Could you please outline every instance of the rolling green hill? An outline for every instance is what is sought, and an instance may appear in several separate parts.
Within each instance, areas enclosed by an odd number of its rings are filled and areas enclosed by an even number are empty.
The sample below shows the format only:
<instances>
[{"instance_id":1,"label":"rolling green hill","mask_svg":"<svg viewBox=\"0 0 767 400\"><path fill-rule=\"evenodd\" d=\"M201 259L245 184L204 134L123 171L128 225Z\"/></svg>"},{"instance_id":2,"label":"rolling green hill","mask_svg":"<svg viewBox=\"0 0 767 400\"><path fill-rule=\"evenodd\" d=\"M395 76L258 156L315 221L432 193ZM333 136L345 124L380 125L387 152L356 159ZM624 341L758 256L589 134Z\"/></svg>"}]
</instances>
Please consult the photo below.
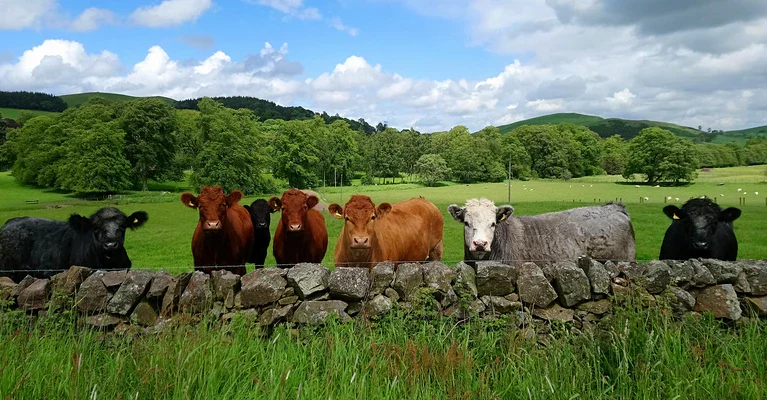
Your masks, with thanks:
<instances>
[{"instance_id":1,"label":"rolling green hill","mask_svg":"<svg viewBox=\"0 0 767 400\"><path fill-rule=\"evenodd\" d=\"M140 98L138 97L114 93L92 92L73 94L59 96L67 105L69 107L76 107L84 103L94 96L103 97L110 100L118 102L125 102ZM159 96L147 96L151 98L158 98L167 102L172 105L175 105L176 100L170 98Z\"/></svg>"},{"instance_id":2,"label":"rolling green hill","mask_svg":"<svg viewBox=\"0 0 767 400\"><path fill-rule=\"evenodd\" d=\"M627 139L633 138L643 129L650 127L660 127L668 130L680 136L692 139L703 139L703 133L693 128L665 122L642 120L628 120L616 118L610 118L606 119L601 117L574 113L557 113L529 119L498 127L501 133L507 133L520 126L527 125L538 125L568 123L585 126L598 134L602 137L608 137L617 134L622 136Z\"/></svg>"}]
</instances>

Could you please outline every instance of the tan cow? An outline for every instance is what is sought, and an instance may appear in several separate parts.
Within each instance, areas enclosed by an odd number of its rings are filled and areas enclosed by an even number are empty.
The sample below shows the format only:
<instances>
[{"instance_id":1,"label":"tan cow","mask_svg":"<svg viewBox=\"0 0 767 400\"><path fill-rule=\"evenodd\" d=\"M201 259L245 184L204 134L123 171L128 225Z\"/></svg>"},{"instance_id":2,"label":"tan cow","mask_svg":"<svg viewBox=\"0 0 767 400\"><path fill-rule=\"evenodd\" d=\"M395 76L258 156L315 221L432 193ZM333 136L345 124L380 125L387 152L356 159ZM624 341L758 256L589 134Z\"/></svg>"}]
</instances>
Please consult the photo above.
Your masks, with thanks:
<instances>
[{"instance_id":1,"label":"tan cow","mask_svg":"<svg viewBox=\"0 0 767 400\"><path fill-rule=\"evenodd\" d=\"M345 220L335 251L335 263L337 267L347 266L372 268L376 263L383 261L405 262L432 261L441 260L443 249L443 217L436 206L423 198L415 198L394 204L382 203L376 207L369 196L353 195L343 208L337 204L329 205L328 212L336 218Z\"/></svg>"}]
</instances>

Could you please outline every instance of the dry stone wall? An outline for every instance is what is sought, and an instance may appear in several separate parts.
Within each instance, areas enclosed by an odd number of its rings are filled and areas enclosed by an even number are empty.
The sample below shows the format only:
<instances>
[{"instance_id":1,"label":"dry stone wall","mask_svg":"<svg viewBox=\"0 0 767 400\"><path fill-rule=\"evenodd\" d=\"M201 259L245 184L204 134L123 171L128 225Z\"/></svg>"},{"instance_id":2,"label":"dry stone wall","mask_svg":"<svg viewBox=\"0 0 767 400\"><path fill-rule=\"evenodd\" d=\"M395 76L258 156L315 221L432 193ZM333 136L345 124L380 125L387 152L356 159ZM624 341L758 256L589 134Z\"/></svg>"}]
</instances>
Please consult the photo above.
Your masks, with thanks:
<instances>
[{"instance_id":1,"label":"dry stone wall","mask_svg":"<svg viewBox=\"0 0 767 400\"><path fill-rule=\"evenodd\" d=\"M239 316L264 326L285 322L300 324L321 324L333 315L343 321L353 318L377 318L397 308L407 311L426 310L432 315L457 318L488 317L507 314L516 318L520 325L557 321L569 323L580 330L611 314L614 304L633 297L643 304L663 303L678 317L691 312L713 314L717 319L738 320L744 316L767 317L767 262L750 260L733 262L705 259L683 261L651 261L645 264L622 262L600 262L582 257L579 261L540 266L529 262L516 267L495 262L459 263L452 268L439 262L400 264L396 270L392 262L381 262L372 269L348 268L329 269L319 264L300 264L288 269L270 268L257 270L241 277L226 271L217 271L209 275L199 272L187 272L174 275L164 271L133 270L127 271L98 271L76 266L49 279L26 278L18 283L0 277L0 310L18 309L37 314L72 308L82 315L86 324L98 328L126 327L156 329L177 318L193 316L217 318L226 321Z\"/></svg>"}]
</instances>

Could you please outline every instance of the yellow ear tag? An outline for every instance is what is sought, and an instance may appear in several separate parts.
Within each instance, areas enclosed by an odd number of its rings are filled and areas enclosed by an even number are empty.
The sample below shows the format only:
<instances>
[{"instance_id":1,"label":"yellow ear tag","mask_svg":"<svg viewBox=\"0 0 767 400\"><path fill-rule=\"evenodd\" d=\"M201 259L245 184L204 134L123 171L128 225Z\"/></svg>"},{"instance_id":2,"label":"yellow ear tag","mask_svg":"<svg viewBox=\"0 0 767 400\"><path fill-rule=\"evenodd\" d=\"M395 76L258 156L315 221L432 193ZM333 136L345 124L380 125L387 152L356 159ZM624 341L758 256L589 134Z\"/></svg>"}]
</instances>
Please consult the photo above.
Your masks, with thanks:
<instances>
[{"instance_id":1,"label":"yellow ear tag","mask_svg":"<svg viewBox=\"0 0 767 400\"><path fill-rule=\"evenodd\" d=\"M190 201L188 204L190 207L194 207L194 203Z\"/></svg>"},{"instance_id":2,"label":"yellow ear tag","mask_svg":"<svg viewBox=\"0 0 767 400\"><path fill-rule=\"evenodd\" d=\"M676 214L674 214L673 217L674 220L678 220L680 219L678 215Z\"/></svg>"},{"instance_id":3,"label":"yellow ear tag","mask_svg":"<svg viewBox=\"0 0 767 400\"><path fill-rule=\"evenodd\" d=\"M133 223L135 224L139 222L140 221L136 218L134 218Z\"/></svg>"},{"instance_id":4,"label":"yellow ear tag","mask_svg":"<svg viewBox=\"0 0 767 400\"><path fill-rule=\"evenodd\" d=\"M505 221L507 218L507 214L504 214L501 219L501 221Z\"/></svg>"},{"instance_id":5,"label":"yellow ear tag","mask_svg":"<svg viewBox=\"0 0 767 400\"><path fill-rule=\"evenodd\" d=\"M337 212L336 211L335 216L339 218L342 217L342 214Z\"/></svg>"}]
</instances>

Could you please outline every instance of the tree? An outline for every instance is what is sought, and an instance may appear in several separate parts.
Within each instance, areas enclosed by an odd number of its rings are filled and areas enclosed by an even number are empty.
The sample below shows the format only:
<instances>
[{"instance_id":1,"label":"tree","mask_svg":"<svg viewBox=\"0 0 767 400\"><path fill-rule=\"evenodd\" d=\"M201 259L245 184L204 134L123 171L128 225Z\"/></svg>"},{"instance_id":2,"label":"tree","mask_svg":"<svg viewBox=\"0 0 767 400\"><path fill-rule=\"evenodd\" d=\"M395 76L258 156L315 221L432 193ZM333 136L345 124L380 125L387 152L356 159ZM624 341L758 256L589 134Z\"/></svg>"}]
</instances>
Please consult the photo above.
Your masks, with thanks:
<instances>
[{"instance_id":1,"label":"tree","mask_svg":"<svg viewBox=\"0 0 767 400\"><path fill-rule=\"evenodd\" d=\"M174 160L174 169L178 171L182 171L193 167L196 158L203 146L201 128L201 117L199 111L187 110L177 110L175 114L175 121L176 129L175 133L176 139L176 154Z\"/></svg>"},{"instance_id":2,"label":"tree","mask_svg":"<svg viewBox=\"0 0 767 400\"><path fill-rule=\"evenodd\" d=\"M46 171L55 175L55 166L63 154L59 149L65 141L65 137L59 134L55 134L52 128L57 124L57 118L48 116L39 116L28 121L22 128L18 129L14 138L3 146L8 158L13 159L12 175L20 182L26 184L36 184L46 186L39 178ZM56 133L62 133L58 129Z\"/></svg>"},{"instance_id":3,"label":"tree","mask_svg":"<svg viewBox=\"0 0 767 400\"><path fill-rule=\"evenodd\" d=\"M180 178L172 167L176 152L177 143L174 132L176 128L175 112L173 108L164 101L156 98L144 98L132 101L126 105L122 112L120 122L122 129L125 133L125 155L131 166L134 179L141 184L142 190L147 190L147 179Z\"/></svg>"},{"instance_id":4,"label":"tree","mask_svg":"<svg viewBox=\"0 0 767 400\"><path fill-rule=\"evenodd\" d=\"M238 189L248 194L273 192L274 186L261 176L262 169L267 165L267 160L263 152L263 144L266 140L252 112L248 110L231 110L208 98L203 98L199 103L202 148L196 158L191 180L195 186L212 185L219 185L227 192Z\"/></svg>"},{"instance_id":5,"label":"tree","mask_svg":"<svg viewBox=\"0 0 767 400\"><path fill-rule=\"evenodd\" d=\"M510 164L512 177L516 177L519 178L528 176L530 172L530 168L531 160L530 156L520 142L518 137L516 135L506 134L501 138L501 159L507 168Z\"/></svg>"},{"instance_id":6,"label":"tree","mask_svg":"<svg viewBox=\"0 0 767 400\"><path fill-rule=\"evenodd\" d=\"M582 176L583 172L580 151L571 133L567 129L561 130L553 125L541 125L535 126L528 125L517 128L508 134L517 136L531 158L531 169L540 178L555 178L568 179L572 177Z\"/></svg>"},{"instance_id":7,"label":"tree","mask_svg":"<svg viewBox=\"0 0 767 400\"><path fill-rule=\"evenodd\" d=\"M698 163L697 152L691 141L677 137L672 132L656 127L644 128L629 144L628 162L623 172L623 177L628 179L635 174L642 174L649 184L670 180L677 182L681 180L693 180Z\"/></svg>"},{"instance_id":8,"label":"tree","mask_svg":"<svg viewBox=\"0 0 767 400\"><path fill-rule=\"evenodd\" d=\"M315 167L319 161L317 144L312 136L314 132L324 128L324 121L318 117L312 120L298 120L279 123L276 128L273 152L273 167L275 176L287 180L291 187L303 189L315 186L318 181Z\"/></svg>"},{"instance_id":9,"label":"tree","mask_svg":"<svg viewBox=\"0 0 767 400\"><path fill-rule=\"evenodd\" d=\"M437 181L444 179L449 176L450 170L447 165L447 163L439 154L423 154L418 160L416 164L416 170L422 182L428 186L434 186Z\"/></svg>"},{"instance_id":10,"label":"tree","mask_svg":"<svg viewBox=\"0 0 767 400\"><path fill-rule=\"evenodd\" d=\"M603 150L599 161L601 167L607 174L614 175L622 174L624 168L627 162L628 144L620 135L612 135L604 140L603 145Z\"/></svg>"},{"instance_id":11,"label":"tree","mask_svg":"<svg viewBox=\"0 0 767 400\"><path fill-rule=\"evenodd\" d=\"M402 160L403 146L398 130L391 128L385 128L383 131L375 133L367 138L365 142L365 156L370 165L373 175L380 177L395 177L399 175L402 167Z\"/></svg>"},{"instance_id":12,"label":"tree","mask_svg":"<svg viewBox=\"0 0 767 400\"><path fill-rule=\"evenodd\" d=\"M326 181L334 177L343 180L339 183L344 184L344 179L348 182L351 177L350 169L354 163L359 154L358 143L354 133L346 122L342 120L337 120L329 125L322 124L318 130L312 134L316 139L316 143L318 154L318 160L317 164L318 168L316 175L318 179L324 176Z\"/></svg>"},{"instance_id":13,"label":"tree","mask_svg":"<svg viewBox=\"0 0 767 400\"><path fill-rule=\"evenodd\" d=\"M562 123L557 126L560 132L571 136L581 156L580 164L576 169L584 176L590 176L603 174L604 172L600 165L600 159L603 152L603 140L594 132L585 127L567 123Z\"/></svg>"},{"instance_id":14,"label":"tree","mask_svg":"<svg viewBox=\"0 0 767 400\"><path fill-rule=\"evenodd\" d=\"M124 134L116 122L100 124L92 128L71 132L71 139L63 146L66 153L59 167L57 186L62 189L80 192L116 192L128 189L132 186L131 179L131 164L123 157L124 145Z\"/></svg>"}]
</instances>

